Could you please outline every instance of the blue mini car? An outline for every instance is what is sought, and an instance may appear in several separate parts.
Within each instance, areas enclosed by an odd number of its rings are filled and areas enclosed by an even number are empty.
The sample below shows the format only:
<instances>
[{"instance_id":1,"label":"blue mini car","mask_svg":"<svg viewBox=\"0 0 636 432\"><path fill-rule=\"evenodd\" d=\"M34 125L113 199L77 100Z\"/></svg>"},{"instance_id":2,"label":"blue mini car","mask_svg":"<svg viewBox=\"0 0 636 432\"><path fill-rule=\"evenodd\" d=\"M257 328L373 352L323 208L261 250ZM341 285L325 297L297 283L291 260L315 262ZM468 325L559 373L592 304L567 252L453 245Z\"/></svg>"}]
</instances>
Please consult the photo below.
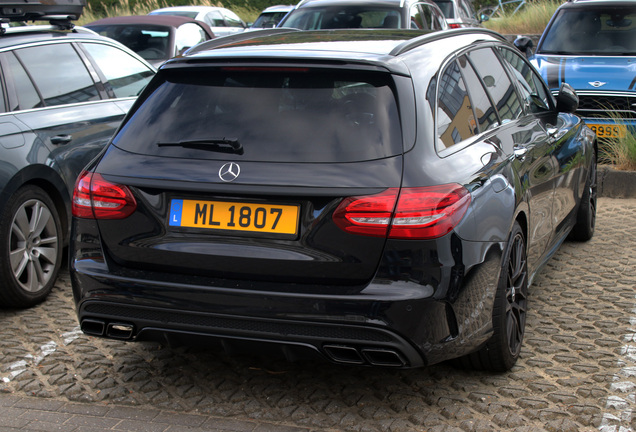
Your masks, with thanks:
<instances>
[{"instance_id":1,"label":"blue mini car","mask_svg":"<svg viewBox=\"0 0 636 432\"><path fill-rule=\"evenodd\" d=\"M562 82L567 82L575 89L580 99L579 107L577 112L600 138L618 138L623 136L627 126L632 130L636 129L636 0L588 0L568 2L559 7L546 28L538 44L535 54L530 60L540 72L553 93L557 92Z\"/></svg>"}]
</instances>

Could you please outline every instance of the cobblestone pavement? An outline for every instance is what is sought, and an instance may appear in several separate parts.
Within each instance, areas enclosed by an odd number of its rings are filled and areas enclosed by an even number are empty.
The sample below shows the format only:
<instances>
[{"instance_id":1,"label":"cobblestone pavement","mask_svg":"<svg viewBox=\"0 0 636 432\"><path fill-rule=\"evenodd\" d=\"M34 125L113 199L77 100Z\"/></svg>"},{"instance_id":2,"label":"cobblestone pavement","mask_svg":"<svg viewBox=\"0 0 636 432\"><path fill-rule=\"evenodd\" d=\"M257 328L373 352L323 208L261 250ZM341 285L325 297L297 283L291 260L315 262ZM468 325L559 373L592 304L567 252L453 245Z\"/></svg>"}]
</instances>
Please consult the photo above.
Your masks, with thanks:
<instances>
[{"instance_id":1,"label":"cobblestone pavement","mask_svg":"<svg viewBox=\"0 0 636 432\"><path fill-rule=\"evenodd\" d=\"M566 242L537 278L530 292L530 307L525 344L518 365L508 374L495 374L459 370L445 364L420 369L402 371L344 367L315 362L288 363L249 357L231 357L204 349L171 349L155 344L137 344L89 338L79 331L72 303L68 274L64 272L47 302L26 311L0 310L0 430L32 430L15 422L22 417L28 419L28 406L50 406L46 421L62 430L73 430L67 417L85 407L85 415L98 420L111 418L94 430L184 430L188 423L170 427L169 417L193 419L192 430L251 430L286 431L307 430L384 431L581 431L626 432L636 430L636 249L636 200L601 198L599 204L597 232L590 243ZM137 419L136 427L112 418Z\"/></svg>"}]
</instances>

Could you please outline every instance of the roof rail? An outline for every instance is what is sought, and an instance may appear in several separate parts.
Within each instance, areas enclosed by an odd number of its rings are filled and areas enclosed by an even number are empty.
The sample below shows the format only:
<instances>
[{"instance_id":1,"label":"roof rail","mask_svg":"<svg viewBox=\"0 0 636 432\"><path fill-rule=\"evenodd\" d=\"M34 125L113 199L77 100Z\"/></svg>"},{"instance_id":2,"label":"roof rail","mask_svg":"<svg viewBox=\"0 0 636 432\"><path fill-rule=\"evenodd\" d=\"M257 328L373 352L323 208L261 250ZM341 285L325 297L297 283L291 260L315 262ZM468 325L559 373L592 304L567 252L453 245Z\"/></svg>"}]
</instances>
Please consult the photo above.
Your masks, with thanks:
<instances>
[{"instance_id":1,"label":"roof rail","mask_svg":"<svg viewBox=\"0 0 636 432\"><path fill-rule=\"evenodd\" d=\"M469 28L451 29L450 30L438 31L432 32L422 36L407 40L395 47L388 55L397 56L426 43L441 39L445 39L448 34L471 34L480 33L489 35L505 41L506 39L500 34L490 29L474 27Z\"/></svg>"},{"instance_id":2,"label":"roof rail","mask_svg":"<svg viewBox=\"0 0 636 432\"><path fill-rule=\"evenodd\" d=\"M52 19L47 19L51 23L48 25L26 25L11 27L0 26L0 36L7 34L13 34L28 33L48 31L63 31L74 30L75 26L71 21L63 17L52 17ZM4 19L0 19L0 22L5 23Z\"/></svg>"},{"instance_id":3,"label":"roof rail","mask_svg":"<svg viewBox=\"0 0 636 432\"><path fill-rule=\"evenodd\" d=\"M227 36L214 38L214 39L201 43L192 48L187 51L187 55L203 51L217 48L235 43L267 36L302 31L294 28L272 28L270 29L265 29L246 32L242 32Z\"/></svg>"}]
</instances>

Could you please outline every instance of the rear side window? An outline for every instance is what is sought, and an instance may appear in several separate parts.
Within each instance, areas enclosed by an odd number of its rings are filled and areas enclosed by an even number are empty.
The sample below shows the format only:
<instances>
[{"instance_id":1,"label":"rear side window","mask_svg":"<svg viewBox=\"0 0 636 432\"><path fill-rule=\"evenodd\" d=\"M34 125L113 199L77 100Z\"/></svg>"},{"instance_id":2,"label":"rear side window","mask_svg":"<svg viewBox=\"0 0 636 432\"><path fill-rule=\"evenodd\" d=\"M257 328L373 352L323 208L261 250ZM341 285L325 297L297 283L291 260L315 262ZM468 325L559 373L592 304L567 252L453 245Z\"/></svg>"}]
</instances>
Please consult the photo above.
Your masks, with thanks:
<instances>
[{"instance_id":1,"label":"rear side window","mask_svg":"<svg viewBox=\"0 0 636 432\"><path fill-rule=\"evenodd\" d=\"M154 72L138 60L127 53L117 48L107 45L92 43L84 43L83 46L100 68L104 76L107 81L106 85L110 86L116 98L137 96L147 84L154 74Z\"/></svg>"},{"instance_id":2,"label":"rear side window","mask_svg":"<svg viewBox=\"0 0 636 432\"><path fill-rule=\"evenodd\" d=\"M480 132L483 132L499 124L497 114L492 104L485 91L483 82L479 78L465 55L462 55L458 60L460 67L468 88L473 109L476 117Z\"/></svg>"},{"instance_id":3,"label":"rear side window","mask_svg":"<svg viewBox=\"0 0 636 432\"><path fill-rule=\"evenodd\" d=\"M22 65L18 60L13 53L9 53L6 58L8 70L12 79L11 80L15 89L18 104L10 107L11 111L31 109L34 108L43 107L42 102L31 80L24 69Z\"/></svg>"},{"instance_id":4,"label":"rear side window","mask_svg":"<svg viewBox=\"0 0 636 432\"><path fill-rule=\"evenodd\" d=\"M205 18L206 23L212 27L225 27L225 22L220 12L216 11L211 11L213 12L208 13Z\"/></svg>"},{"instance_id":5,"label":"rear side window","mask_svg":"<svg viewBox=\"0 0 636 432\"><path fill-rule=\"evenodd\" d=\"M46 106L52 106L91 101L100 99L98 91L83 62L73 47L69 44L54 44L42 46L32 47L15 50L16 55L31 77L40 93Z\"/></svg>"},{"instance_id":6,"label":"rear side window","mask_svg":"<svg viewBox=\"0 0 636 432\"><path fill-rule=\"evenodd\" d=\"M229 13L225 11L224 11L223 15L229 27L243 27L243 25L239 17L234 14Z\"/></svg>"},{"instance_id":7,"label":"rear side window","mask_svg":"<svg viewBox=\"0 0 636 432\"><path fill-rule=\"evenodd\" d=\"M450 63L441 76L437 101L437 117L438 151L452 146L475 135L479 132L476 119L469 96L466 85L457 62Z\"/></svg>"},{"instance_id":8,"label":"rear side window","mask_svg":"<svg viewBox=\"0 0 636 432\"><path fill-rule=\"evenodd\" d=\"M494 103L498 112L502 122L514 120L521 116L523 109L521 101L514 87L503 66L491 48L483 48L474 50L469 53L469 57L478 74L482 79L490 96Z\"/></svg>"},{"instance_id":9,"label":"rear side window","mask_svg":"<svg viewBox=\"0 0 636 432\"><path fill-rule=\"evenodd\" d=\"M307 69L267 68L226 68L210 70L163 71L164 82L154 86L151 93L114 140L115 145L127 151L171 157L221 159L231 153L233 159L259 161L302 162L348 162L384 158L402 153L402 141L400 123L390 75L381 73L312 71Z\"/></svg>"}]
</instances>

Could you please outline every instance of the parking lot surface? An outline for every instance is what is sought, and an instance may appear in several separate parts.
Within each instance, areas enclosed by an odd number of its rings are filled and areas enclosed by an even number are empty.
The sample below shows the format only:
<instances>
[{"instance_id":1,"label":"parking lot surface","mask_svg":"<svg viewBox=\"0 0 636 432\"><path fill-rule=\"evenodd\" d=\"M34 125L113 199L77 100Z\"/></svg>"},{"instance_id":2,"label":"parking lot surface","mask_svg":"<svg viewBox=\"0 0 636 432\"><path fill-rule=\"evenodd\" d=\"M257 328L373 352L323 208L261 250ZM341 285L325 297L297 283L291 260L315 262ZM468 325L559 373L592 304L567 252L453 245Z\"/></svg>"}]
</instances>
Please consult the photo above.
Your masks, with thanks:
<instances>
[{"instance_id":1,"label":"parking lot surface","mask_svg":"<svg viewBox=\"0 0 636 432\"><path fill-rule=\"evenodd\" d=\"M539 275L530 290L526 337L520 360L511 372L500 374L460 370L446 364L405 371L336 366L326 363L302 361L292 363L253 356L230 356L201 347L173 349L153 343L128 343L87 337L79 331L74 310L68 273L64 271L47 302L27 310L0 310L0 430L58 430L71 431L133 430L324 431L580 431L627 432L636 430L636 199L600 198L596 234L589 243L566 242Z\"/></svg>"}]
</instances>

